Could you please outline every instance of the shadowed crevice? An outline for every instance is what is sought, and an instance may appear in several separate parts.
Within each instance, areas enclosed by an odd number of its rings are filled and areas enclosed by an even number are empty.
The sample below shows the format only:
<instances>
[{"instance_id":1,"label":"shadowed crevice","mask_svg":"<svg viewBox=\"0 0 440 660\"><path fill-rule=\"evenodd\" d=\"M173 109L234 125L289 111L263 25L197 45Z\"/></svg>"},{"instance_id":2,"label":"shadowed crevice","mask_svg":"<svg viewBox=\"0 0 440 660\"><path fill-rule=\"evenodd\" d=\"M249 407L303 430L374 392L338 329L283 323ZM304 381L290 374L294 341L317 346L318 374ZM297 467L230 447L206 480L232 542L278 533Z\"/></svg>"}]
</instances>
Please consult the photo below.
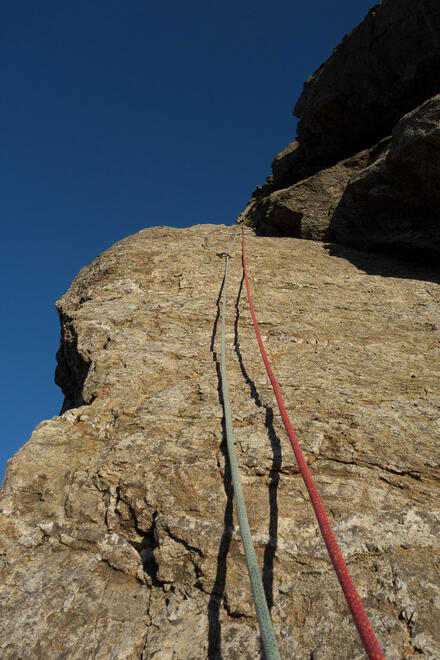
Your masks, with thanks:
<instances>
[{"instance_id":1,"label":"shadowed crevice","mask_svg":"<svg viewBox=\"0 0 440 660\"><path fill-rule=\"evenodd\" d=\"M55 382L61 389L65 397L61 408L60 415L70 409L86 405L91 403L93 399L85 401L83 397L83 388L91 365L91 361L83 356L78 348L78 336L72 319L58 309L60 318L61 332L60 346L56 354L57 364L55 375Z\"/></svg>"}]
</instances>

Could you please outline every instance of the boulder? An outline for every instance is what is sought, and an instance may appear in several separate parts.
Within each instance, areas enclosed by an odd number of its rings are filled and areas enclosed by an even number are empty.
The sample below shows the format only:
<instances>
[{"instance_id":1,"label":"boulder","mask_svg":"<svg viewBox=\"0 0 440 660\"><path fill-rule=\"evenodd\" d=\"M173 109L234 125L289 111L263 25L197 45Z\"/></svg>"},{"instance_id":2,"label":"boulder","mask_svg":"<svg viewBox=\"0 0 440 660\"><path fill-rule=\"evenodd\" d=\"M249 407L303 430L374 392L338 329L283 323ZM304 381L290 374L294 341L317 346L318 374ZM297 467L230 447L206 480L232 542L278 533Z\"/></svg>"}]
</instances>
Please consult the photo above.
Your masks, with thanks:
<instances>
[{"instance_id":1,"label":"boulder","mask_svg":"<svg viewBox=\"0 0 440 660\"><path fill-rule=\"evenodd\" d=\"M415 258L431 257L437 259L440 255L440 125L440 95L436 95L403 117L394 128L391 137L384 139L374 147L361 152L284 189L271 191L265 196L255 196L245 210L244 217L251 220L258 232L263 235L294 236L307 239L332 241L371 251L391 252L397 255ZM286 151L286 157L298 151L294 148Z\"/></svg>"},{"instance_id":2,"label":"boulder","mask_svg":"<svg viewBox=\"0 0 440 660\"><path fill-rule=\"evenodd\" d=\"M304 168L304 151L298 140L293 140L283 151L276 155L272 162L272 181L276 189L285 188L304 177L303 174L308 172Z\"/></svg>"},{"instance_id":3,"label":"boulder","mask_svg":"<svg viewBox=\"0 0 440 660\"><path fill-rule=\"evenodd\" d=\"M329 58L307 81L295 107L295 113L299 118L297 137L272 162L273 176L262 186L257 187L244 214L262 234L288 235L306 238L333 240L365 249L391 251L412 257L436 256L440 252L438 181L437 101L433 100L426 108L423 104L440 92L440 6L436 0L384 0L372 8L360 25L345 36ZM363 155L369 150L368 167L362 169ZM392 132L392 144L385 154L383 147Z\"/></svg>"}]
</instances>

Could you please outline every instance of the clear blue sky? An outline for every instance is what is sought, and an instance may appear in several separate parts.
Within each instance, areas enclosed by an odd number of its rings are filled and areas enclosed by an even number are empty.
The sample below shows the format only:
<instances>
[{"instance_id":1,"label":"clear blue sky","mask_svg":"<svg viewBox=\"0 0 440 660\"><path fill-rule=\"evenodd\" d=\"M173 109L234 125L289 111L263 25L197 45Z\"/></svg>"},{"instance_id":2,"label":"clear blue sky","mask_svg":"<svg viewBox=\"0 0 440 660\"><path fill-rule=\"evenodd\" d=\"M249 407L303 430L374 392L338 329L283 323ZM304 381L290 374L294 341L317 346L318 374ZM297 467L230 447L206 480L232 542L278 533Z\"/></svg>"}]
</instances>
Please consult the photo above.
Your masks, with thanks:
<instances>
[{"instance_id":1,"label":"clear blue sky","mask_svg":"<svg viewBox=\"0 0 440 660\"><path fill-rule=\"evenodd\" d=\"M305 79L327 58L342 36L360 22L374 2L370 0L312 0L308 2L247 0L200 0L149 2L145 0L13 0L0 7L0 71L2 87L0 102L0 207L2 223L1 280L2 284L1 363L2 436L0 450L0 479L7 459L27 440L38 422L58 414L63 398L53 380L59 336L58 318L53 304L66 290L79 269L116 241L147 226L166 225L182 227L204 222L231 223L250 197L251 191L269 175L271 158L294 138L296 125L292 111Z\"/></svg>"}]
</instances>

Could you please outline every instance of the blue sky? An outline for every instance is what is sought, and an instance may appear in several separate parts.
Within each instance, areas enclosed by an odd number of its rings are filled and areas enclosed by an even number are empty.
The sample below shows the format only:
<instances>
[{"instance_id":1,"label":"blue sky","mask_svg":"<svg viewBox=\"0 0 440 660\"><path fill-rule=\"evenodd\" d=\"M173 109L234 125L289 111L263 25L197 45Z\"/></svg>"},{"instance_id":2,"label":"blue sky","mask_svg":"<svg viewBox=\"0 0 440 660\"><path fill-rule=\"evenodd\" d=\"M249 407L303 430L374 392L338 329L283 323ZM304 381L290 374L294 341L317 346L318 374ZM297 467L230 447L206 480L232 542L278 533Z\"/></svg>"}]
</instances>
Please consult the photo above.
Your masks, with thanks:
<instances>
[{"instance_id":1,"label":"blue sky","mask_svg":"<svg viewBox=\"0 0 440 660\"><path fill-rule=\"evenodd\" d=\"M2 351L1 403L3 408L0 453L0 479L7 459L27 440L36 424L59 413L63 397L53 380L60 328L53 302L65 292L79 269L116 241L147 226L165 225L183 227L198 223L232 223L247 201L253 189L269 175L271 158L295 137L296 122L291 114L305 79L327 58L342 36L360 22L374 2L370 0L311 1L307 2L246 0L149 2L138 0L15 0L0 7L0 73L3 87L0 102L0 207L3 241L1 269L3 319L0 338Z\"/></svg>"}]
</instances>

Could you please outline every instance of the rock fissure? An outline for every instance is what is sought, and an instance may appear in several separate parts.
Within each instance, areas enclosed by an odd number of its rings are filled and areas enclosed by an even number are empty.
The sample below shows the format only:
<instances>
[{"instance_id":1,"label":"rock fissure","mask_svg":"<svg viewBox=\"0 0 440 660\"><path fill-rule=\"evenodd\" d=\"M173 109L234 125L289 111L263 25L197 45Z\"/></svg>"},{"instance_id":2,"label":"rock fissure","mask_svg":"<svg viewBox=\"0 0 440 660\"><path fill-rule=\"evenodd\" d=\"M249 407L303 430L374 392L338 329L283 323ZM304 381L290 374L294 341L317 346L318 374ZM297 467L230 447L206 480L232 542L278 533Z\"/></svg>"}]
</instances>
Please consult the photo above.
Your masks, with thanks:
<instances>
[{"instance_id":1,"label":"rock fissure","mask_svg":"<svg viewBox=\"0 0 440 660\"><path fill-rule=\"evenodd\" d=\"M372 470L379 470L403 477L408 477L417 481L423 481L420 473L413 471L403 469L393 468L373 462L369 462L362 460L353 460L345 459L342 457L337 457L320 452L321 453L313 457L317 462L322 461L326 461L345 464L344 465L356 467L365 468ZM405 486L397 484L399 488Z\"/></svg>"},{"instance_id":2,"label":"rock fissure","mask_svg":"<svg viewBox=\"0 0 440 660\"><path fill-rule=\"evenodd\" d=\"M78 338L77 333L71 318L59 312L62 332L60 347L56 356L58 364L55 375L55 382L62 390L65 398L61 412L62 413L69 409L81 406L91 402L91 400L85 401L83 397L83 387L92 363L89 356L85 352L78 349Z\"/></svg>"}]
</instances>

